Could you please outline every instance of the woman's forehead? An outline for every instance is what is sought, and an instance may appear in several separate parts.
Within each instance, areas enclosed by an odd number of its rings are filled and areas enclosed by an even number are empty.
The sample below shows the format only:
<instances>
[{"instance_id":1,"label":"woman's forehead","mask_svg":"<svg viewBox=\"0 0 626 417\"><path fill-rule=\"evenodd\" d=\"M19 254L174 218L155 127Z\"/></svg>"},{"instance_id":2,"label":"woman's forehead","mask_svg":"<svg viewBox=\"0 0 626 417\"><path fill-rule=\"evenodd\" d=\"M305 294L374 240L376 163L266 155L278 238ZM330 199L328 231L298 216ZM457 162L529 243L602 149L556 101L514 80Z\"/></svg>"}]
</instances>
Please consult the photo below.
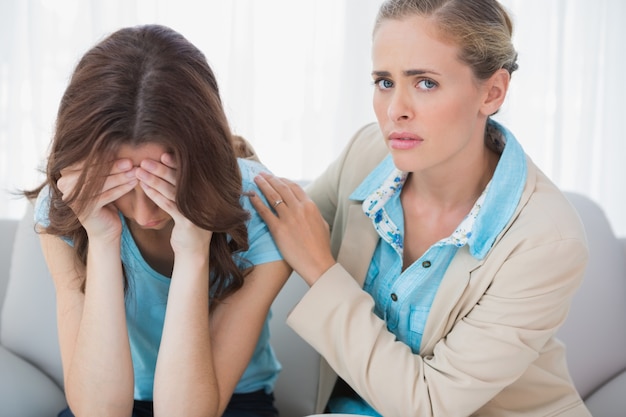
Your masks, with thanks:
<instances>
[{"instance_id":1,"label":"woman's forehead","mask_svg":"<svg viewBox=\"0 0 626 417\"><path fill-rule=\"evenodd\" d=\"M163 145L158 143L145 143L136 146L125 144L119 147L116 153L116 159L123 159L127 158L133 160L133 165L138 166L143 159L152 159L158 161L161 159L161 155L167 152L167 148Z\"/></svg>"}]
</instances>

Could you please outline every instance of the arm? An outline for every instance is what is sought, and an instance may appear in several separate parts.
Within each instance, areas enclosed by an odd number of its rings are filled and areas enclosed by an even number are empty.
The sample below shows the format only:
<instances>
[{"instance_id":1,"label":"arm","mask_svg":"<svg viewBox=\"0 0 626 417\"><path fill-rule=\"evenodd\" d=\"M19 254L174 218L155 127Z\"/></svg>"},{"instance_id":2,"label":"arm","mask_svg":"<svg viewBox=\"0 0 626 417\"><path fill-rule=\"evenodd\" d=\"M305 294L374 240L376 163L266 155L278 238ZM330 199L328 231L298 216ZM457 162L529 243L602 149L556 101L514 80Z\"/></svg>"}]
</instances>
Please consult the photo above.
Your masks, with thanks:
<instances>
[{"instance_id":1,"label":"arm","mask_svg":"<svg viewBox=\"0 0 626 417\"><path fill-rule=\"evenodd\" d=\"M224 410L236 386L249 363L271 305L276 296L286 281L291 271L287 264L283 261L276 261L256 266L253 271L247 276L243 287L216 308L210 319L211 331L211 337L213 341L213 355L220 392L220 415Z\"/></svg>"},{"instance_id":2,"label":"arm","mask_svg":"<svg viewBox=\"0 0 626 417\"><path fill-rule=\"evenodd\" d=\"M159 164L141 164L138 174L145 192L150 198L173 218L174 224L170 241L174 252L174 265L167 304L164 327L156 366L154 386L154 408L155 416L183 415L188 416L212 416L221 415L228 404L234 390L249 362L273 300L290 273L290 269L281 261L259 265L246 277L243 287L219 304L209 314L209 269L208 260L211 232L195 226L179 212L174 201L175 180L173 160L166 153Z\"/></svg>"},{"instance_id":3,"label":"arm","mask_svg":"<svg viewBox=\"0 0 626 417\"><path fill-rule=\"evenodd\" d=\"M100 196L79 218L87 231L90 245L87 257L87 266L79 265L72 248L58 237L42 234L40 238L44 255L55 285L57 303L59 340L63 367L67 401L76 416L130 416L133 403L133 371L125 319L124 294L121 261L119 255L121 225L116 211L108 206L110 202L132 189L136 182L123 174L133 167L128 163L113 168ZM66 196L72 192L77 170L65 170L58 186ZM87 280L85 294L80 290L83 278Z\"/></svg>"},{"instance_id":4,"label":"arm","mask_svg":"<svg viewBox=\"0 0 626 417\"><path fill-rule=\"evenodd\" d=\"M586 259L586 249L579 239L544 244L508 257L502 265L486 264L465 280L461 276L448 277L463 286L473 281L475 286L486 279L492 283L475 299L462 297L453 310L462 314L449 316L449 310L430 313L440 327L430 336L436 340L432 349L419 355L413 354L407 346L396 341L394 335L387 330L385 322L372 313L373 300L340 265L334 265L308 292L288 317L288 324L323 356L338 374L383 415L435 416L440 415L468 415L477 410L528 371L541 353L557 347L546 344L565 319L572 295L580 282ZM540 363L535 372L546 372ZM473 291L467 288L460 291L465 295Z\"/></svg>"},{"instance_id":5,"label":"arm","mask_svg":"<svg viewBox=\"0 0 626 417\"><path fill-rule=\"evenodd\" d=\"M195 264L192 259L178 256L175 264L162 339L157 365L154 394L155 404L155 415L221 415L228 404L234 390L251 358L272 302L289 275L290 271L285 262L279 261L255 266L254 270L248 275L242 288L218 305L209 316L208 307L208 270Z\"/></svg>"},{"instance_id":6,"label":"arm","mask_svg":"<svg viewBox=\"0 0 626 417\"><path fill-rule=\"evenodd\" d=\"M119 249L115 250L115 245L91 245L88 257L88 267L86 272L88 284L84 295L80 288L80 277L85 275L85 271L77 271L72 249L59 238L47 235L41 235L42 248L56 289L59 340L64 374L66 398L75 416L130 416L133 403L133 371L125 319L123 285Z\"/></svg>"}]
</instances>

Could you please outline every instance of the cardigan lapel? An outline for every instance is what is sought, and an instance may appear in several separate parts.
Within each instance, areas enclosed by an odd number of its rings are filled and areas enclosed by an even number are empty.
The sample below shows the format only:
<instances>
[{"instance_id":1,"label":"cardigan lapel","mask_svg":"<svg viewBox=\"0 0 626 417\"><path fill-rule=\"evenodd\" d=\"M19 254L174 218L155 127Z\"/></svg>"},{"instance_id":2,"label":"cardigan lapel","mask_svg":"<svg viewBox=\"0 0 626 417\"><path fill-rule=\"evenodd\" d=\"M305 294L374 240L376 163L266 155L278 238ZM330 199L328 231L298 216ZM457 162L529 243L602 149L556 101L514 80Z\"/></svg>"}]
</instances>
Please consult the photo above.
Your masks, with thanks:
<instances>
[{"instance_id":1,"label":"cardigan lapel","mask_svg":"<svg viewBox=\"0 0 626 417\"><path fill-rule=\"evenodd\" d=\"M473 257L469 252L467 246L463 246L459 251L449 266L441 282L435 298L433 302L423 335L423 339L420 348L420 352L432 352L436 343L441 340L441 335L448 333L448 328L454 320L455 314L460 307L459 301L469 285L471 272L480 266L483 262Z\"/></svg>"},{"instance_id":2,"label":"cardigan lapel","mask_svg":"<svg viewBox=\"0 0 626 417\"><path fill-rule=\"evenodd\" d=\"M354 204L349 207L345 229L341 246L338 253L337 260L352 276L359 284L362 287L372 258L378 241L379 236L371 224L371 220L363 212L360 204Z\"/></svg>"}]
</instances>

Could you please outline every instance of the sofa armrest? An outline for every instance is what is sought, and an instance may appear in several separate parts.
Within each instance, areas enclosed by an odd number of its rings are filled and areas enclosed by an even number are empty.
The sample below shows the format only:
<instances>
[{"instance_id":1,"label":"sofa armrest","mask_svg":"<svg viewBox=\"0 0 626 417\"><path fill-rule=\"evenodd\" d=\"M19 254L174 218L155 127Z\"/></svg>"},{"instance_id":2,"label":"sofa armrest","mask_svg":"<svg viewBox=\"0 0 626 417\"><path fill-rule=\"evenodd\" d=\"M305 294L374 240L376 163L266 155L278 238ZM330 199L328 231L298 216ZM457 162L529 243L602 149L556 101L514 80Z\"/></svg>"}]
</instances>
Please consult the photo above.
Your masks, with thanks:
<instances>
[{"instance_id":1,"label":"sofa armrest","mask_svg":"<svg viewBox=\"0 0 626 417\"><path fill-rule=\"evenodd\" d=\"M7 219L0 219L0 311L1 313L4 301L8 282L9 281L11 260L13 244L18 222L17 220Z\"/></svg>"},{"instance_id":2,"label":"sofa armrest","mask_svg":"<svg viewBox=\"0 0 626 417\"><path fill-rule=\"evenodd\" d=\"M614 417L623 416L624 410L626 410L626 397L624 394L626 391L626 370L624 370L585 399L585 403L593 416Z\"/></svg>"},{"instance_id":3,"label":"sofa armrest","mask_svg":"<svg viewBox=\"0 0 626 417\"><path fill-rule=\"evenodd\" d=\"M38 416L43 417L56 417L60 411L67 407L64 394L57 384L38 369L4 347L0 346L0 394L0 411L3 416L22 417Z\"/></svg>"}]
</instances>

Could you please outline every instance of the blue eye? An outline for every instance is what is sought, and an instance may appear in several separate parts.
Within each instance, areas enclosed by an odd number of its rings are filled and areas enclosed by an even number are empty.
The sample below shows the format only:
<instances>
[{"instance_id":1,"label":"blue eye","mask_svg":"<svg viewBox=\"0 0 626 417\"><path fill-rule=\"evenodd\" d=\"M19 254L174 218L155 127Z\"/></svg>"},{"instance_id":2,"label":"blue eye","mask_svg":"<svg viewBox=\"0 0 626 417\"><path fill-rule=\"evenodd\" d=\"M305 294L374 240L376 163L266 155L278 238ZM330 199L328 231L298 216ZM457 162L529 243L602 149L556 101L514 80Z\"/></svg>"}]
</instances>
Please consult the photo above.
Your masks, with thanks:
<instances>
[{"instance_id":1,"label":"blue eye","mask_svg":"<svg viewBox=\"0 0 626 417\"><path fill-rule=\"evenodd\" d=\"M387 79L379 79L374 82L374 83L379 89L384 90L389 89L393 87L393 82Z\"/></svg>"},{"instance_id":2,"label":"blue eye","mask_svg":"<svg viewBox=\"0 0 626 417\"><path fill-rule=\"evenodd\" d=\"M438 86L437 85L434 81L433 81L429 79L424 79L418 82L418 88L420 88L426 90L431 90Z\"/></svg>"}]
</instances>

